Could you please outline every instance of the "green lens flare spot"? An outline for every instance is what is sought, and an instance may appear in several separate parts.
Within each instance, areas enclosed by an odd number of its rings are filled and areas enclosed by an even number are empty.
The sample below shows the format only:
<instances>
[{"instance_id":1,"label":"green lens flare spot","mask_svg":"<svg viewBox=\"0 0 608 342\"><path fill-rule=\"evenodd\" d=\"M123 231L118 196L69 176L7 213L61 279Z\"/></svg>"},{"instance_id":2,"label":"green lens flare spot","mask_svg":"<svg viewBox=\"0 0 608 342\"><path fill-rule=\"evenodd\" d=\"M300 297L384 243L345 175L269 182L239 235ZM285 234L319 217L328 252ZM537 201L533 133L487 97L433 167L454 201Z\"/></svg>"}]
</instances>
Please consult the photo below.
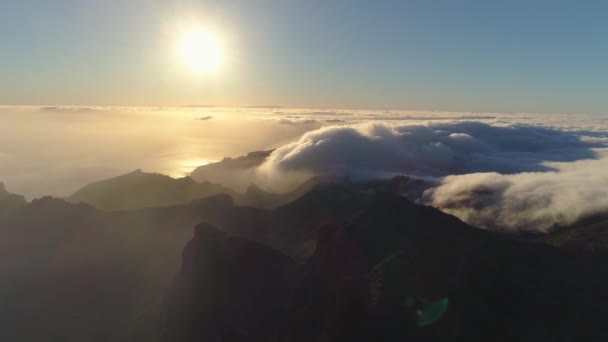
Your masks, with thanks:
<instances>
[{"instance_id":1,"label":"green lens flare spot","mask_svg":"<svg viewBox=\"0 0 608 342\"><path fill-rule=\"evenodd\" d=\"M416 313L417 317L417 325L420 327L426 327L431 325L435 323L441 319L447 311L448 305L448 297L444 297L436 301L424 304Z\"/></svg>"}]
</instances>

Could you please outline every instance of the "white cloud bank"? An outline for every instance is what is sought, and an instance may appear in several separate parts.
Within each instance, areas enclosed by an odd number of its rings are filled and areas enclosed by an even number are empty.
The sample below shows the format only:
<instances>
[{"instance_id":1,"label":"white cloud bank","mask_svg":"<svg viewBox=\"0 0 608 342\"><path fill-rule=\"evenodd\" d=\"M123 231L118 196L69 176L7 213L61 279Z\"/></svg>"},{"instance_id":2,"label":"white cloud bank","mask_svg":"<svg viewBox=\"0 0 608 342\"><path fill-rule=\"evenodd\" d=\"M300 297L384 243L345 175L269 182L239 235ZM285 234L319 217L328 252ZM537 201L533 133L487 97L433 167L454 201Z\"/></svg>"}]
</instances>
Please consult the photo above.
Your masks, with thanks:
<instances>
[{"instance_id":1,"label":"white cloud bank","mask_svg":"<svg viewBox=\"0 0 608 342\"><path fill-rule=\"evenodd\" d=\"M264 168L282 171L304 171L320 174L342 175L349 174L354 176L390 173L402 173L435 177L476 172L488 172L515 173L529 171L547 171L555 169L546 162L564 162L594 158L596 153L590 148L602 146L598 142L582 141L579 136L558 130L516 124L499 126L494 126L478 122L443 122L439 123L411 124L395 126L384 123L370 123L352 126L333 126L306 133L298 140L279 148L271 155Z\"/></svg>"},{"instance_id":2,"label":"white cloud bank","mask_svg":"<svg viewBox=\"0 0 608 342\"><path fill-rule=\"evenodd\" d=\"M557 171L547 172L522 173L511 175L506 175L495 173L479 173L445 177L437 188L428 190L425 194L425 201L474 225L499 229L528 230L532 229L546 231L556 224L571 224L584 217L608 211L608 151L602 150L598 160L586 160L556 165Z\"/></svg>"},{"instance_id":3,"label":"white cloud bank","mask_svg":"<svg viewBox=\"0 0 608 342\"><path fill-rule=\"evenodd\" d=\"M398 173L436 179L439 186L427 191L421 201L438 207L478 226L507 229L532 229L545 230L555 224L569 224L582 217L608 209L608 154L601 148L608 147L605 133L585 131L570 131L511 123L451 122L434 122L400 125L376 122L346 126L333 126L306 133L298 140L278 148L258 170L258 180L263 183L288 184L293 180L293 176L326 175L356 179L385 178Z\"/></svg>"}]
</instances>

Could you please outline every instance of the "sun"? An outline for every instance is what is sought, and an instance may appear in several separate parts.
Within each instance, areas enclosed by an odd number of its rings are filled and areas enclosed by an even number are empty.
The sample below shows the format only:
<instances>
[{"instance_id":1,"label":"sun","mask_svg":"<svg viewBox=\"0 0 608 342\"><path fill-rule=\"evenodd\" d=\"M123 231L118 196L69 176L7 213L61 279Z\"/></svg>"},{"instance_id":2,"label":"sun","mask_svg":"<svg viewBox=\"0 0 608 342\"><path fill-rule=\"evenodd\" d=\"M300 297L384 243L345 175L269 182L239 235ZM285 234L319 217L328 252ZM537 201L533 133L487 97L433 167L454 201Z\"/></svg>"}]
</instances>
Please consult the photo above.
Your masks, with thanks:
<instances>
[{"instance_id":1,"label":"sun","mask_svg":"<svg viewBox=\"0 0 608 342\"><path fill-rule=\"evenodd\" d=\"M179 36L178 47L180 57L185 64L195 72L214 73L218 71L222 65L224 57L224 50L220 40L217 35L203 29L198 28L185 31Z\"/></svg>"}]
</instances>

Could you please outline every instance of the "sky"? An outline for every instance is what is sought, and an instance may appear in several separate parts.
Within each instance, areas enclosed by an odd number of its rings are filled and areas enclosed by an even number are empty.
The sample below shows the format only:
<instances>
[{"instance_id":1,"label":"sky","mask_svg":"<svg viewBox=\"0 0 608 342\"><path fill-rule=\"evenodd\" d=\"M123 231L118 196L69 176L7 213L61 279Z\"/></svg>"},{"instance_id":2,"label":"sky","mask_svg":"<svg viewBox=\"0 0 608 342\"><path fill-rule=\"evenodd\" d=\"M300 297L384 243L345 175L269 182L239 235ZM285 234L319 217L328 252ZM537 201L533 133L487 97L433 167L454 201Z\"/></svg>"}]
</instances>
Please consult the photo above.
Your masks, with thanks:
<instances>
[{"instance_id":1,"label":"sky","mask_svg":"<svg viewBox=\"0 0 608 342\"><path fill-rule=\"evenodd\" d=\"M236 0L232 1L134 0L130 1L108 0L2 0L0 4L0 105L117 105L172 106L197 105L228 106L271 105L308 108L349 108L507 112L540 112L605 114L607 105L608 47L605 43L608 27L605 17L608 4L602 1L521 0L507 1L471 0L456 1L400 0L369 1L357 0ZM203 75L193 72L176 55L177 33L192 22L213 31L225 49L221 69L212 74Z\"/></svg>"}]
</instances>

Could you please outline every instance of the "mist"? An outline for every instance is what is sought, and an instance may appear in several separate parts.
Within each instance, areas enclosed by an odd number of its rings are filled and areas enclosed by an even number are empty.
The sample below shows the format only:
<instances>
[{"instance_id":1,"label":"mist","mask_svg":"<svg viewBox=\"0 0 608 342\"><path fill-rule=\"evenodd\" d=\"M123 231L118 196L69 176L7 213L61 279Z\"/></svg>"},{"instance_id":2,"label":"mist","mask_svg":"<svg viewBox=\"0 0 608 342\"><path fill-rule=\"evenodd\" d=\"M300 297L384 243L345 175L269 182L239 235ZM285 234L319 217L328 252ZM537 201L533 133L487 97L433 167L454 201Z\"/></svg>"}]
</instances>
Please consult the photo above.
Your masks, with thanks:
<instances>
[{"instance_id":1,"label":"mist","mask_svg":"<svg viewBox=\"0 0 608 342\"><path fill-rule=\"evenodd\" d=\"M126 173L137 169L165 174L175 177L186 177L195 167L230 156L239 156L253 150L273 148L296 138L308 130L317 128L321 125L282 125L275 120L262 118L253 111L242 115L236 110L205 108L73 107L0 107L0 129L3 133L0 137L0 181L5 183L10 191L24 195L29 199L49 195L63 197L92 182ZM211 115L213 120L198 120Z\"/></svg>"}]
</instances>

